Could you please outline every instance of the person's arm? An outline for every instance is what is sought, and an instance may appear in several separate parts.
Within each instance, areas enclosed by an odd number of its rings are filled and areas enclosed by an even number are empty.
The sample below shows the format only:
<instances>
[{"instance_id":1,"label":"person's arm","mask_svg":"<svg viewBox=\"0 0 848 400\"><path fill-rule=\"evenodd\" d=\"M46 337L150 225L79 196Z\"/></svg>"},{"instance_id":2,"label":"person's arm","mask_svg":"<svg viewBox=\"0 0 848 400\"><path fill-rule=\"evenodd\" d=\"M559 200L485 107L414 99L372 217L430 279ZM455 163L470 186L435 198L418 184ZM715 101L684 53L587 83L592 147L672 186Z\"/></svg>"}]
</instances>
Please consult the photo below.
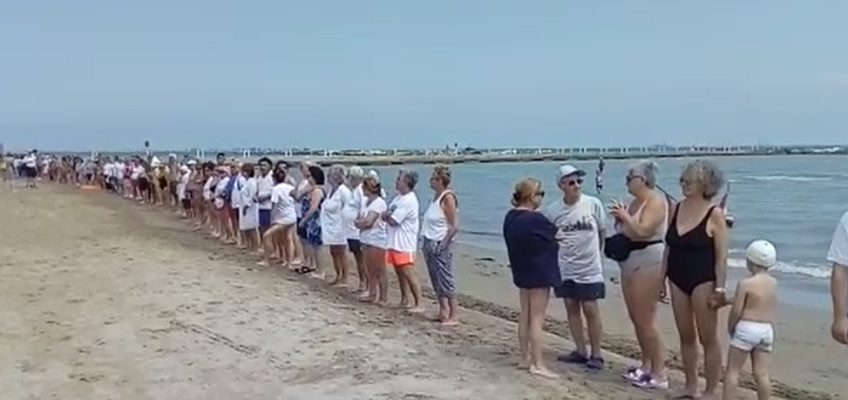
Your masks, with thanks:
<instances>
[{"instance_id":1,"label":"person's arm","mask_svg":"<svg viewBox=\"0 0 848 400\"><path fill-rule=\"evenodd\" d=\"M716 277L715 288L716 292L724 294L726 282L727 256L729 238L728 231L723 211L717 208L713 208L709 218L713 225L713 235L715 246L715 273Z\"/></svg>"},{"instance_id":2,"label":"person's arm","mask_svg":"<svg viewBox=\"0 0 848 400\"><path fill-rule=\"evenodd\" d=\"M598 226L599 246L602 255L604 250L606 235L607 224L606 211L605 211L602 203L598 199L594 199L597 200L593 202L593 215L596 220L597 228Z\"/></svg>"},{"instance_id":3,"label":"person's arm","mask_svg":"<svg viewBox=\"0 0 848 400\"><path fill-rule=\"evenodd\" d=\"M655 234L660 226L664 221L666 217L666 208L662 202L658 201L649 201L643 208L638 219L626 212L620 214L621 227L624 234L628 237L635 240L648 238Z\"/></svg>"},{"instance_id":4,"label":"person's arm","mask_svg":"<svg viewBox=\"0 0 848 400\"><path fill-rule=\"evenodd\" d=\"M321 189L315 187L310 194L310 206L306 213L303 215L302 220L304 222L306 221L316 213L317 213L320 205L322 196Z\"/></svg>"},{"instance_id":5,"label":"person's arm","mask_svg":"<svg viewBox=\"0 0 848 400\"><path fill-rule=\"evenodd\" d=\"M458 231L458 224L457 201L454 193L450 193L449 195L443 197L441 206L446 219L448 230L443 242L446 245L452 242L454 237Z\"/></svg>"},{"instance_id":6,"label":"person's arm","mask_svg":"<svg viewBox=\"0 0 848 400\"><path fill-rule=\"evenodd\" d=\"M266 177L261 177L257 182L258 185L260 181L263 182L263 190L259 191L258 192L256 197L258 202L264 202L270 200L272 196L274 186L268 183Z\"/></svg>"},{"instance_id":7,"label":"person's arm","mask_svg":"<svg viewBox=\"0 0 848 400\"><path fill-rule=\"evenodd\" d=\"M732 303L732 307L729 313L727 327L729 333L731 337L737 324L741 318L744 308L746 296L746 288L742 280L737 285L735 293L731 303Z\"/></svg>"},{"instance_id":8,"label":"person's arm","mask_svg":"<svg viewBox=\"0 0 848 400\"><path fill-rule=\"evenodd\" d=\"M848 266L834 263L831 278L831 294L833 310L833 316L835 322L841 318L848 318Z\"/></svg>"},{"instance_id":9,"label":"person's arm","mask_svg":"<svg viewBox=\"0 0 848 400\"><path fill-rule=\"evenodd\" d=\"M379 213L369 210L368 212L354 223L357 228L361 230L366 230L371 229L379 217Z\"/></svg>"},{"instance_id":10,"label":"person's arm","mask_svg":"<svg viewBox=\"0 0 848 400\"><path fill-rule=\"evenodd\" d=\"M395 227L399 226L402 222L409 218L413 208L408 205L408 201L399 201L394 210L389 210L384 213L383 212L384 218L388 225Z\"/></svg>"}]
</instances>

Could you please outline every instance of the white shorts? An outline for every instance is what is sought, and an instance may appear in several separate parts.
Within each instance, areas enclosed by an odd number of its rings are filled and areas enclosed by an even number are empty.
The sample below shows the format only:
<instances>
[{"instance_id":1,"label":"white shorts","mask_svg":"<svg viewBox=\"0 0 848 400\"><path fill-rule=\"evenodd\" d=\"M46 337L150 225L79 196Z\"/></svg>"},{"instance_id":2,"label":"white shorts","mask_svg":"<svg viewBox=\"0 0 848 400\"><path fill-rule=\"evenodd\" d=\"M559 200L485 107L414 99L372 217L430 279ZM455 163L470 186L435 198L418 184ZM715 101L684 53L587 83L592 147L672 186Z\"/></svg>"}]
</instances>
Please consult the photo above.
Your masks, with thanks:
<instances>
[{"instance_id":1,"label":"white shorts","mask_svg":"<svg viewBox=\"0 0 848 400\"><path fill-rule=\"evenodd\" d=\"M741 350L750 352L756 349L766 352L771 352L773 348L774 338L774 331L771 323L758 322L741 320L736 325L730 341L730 346L734 347Z\"/></svg>"}]
</instances>

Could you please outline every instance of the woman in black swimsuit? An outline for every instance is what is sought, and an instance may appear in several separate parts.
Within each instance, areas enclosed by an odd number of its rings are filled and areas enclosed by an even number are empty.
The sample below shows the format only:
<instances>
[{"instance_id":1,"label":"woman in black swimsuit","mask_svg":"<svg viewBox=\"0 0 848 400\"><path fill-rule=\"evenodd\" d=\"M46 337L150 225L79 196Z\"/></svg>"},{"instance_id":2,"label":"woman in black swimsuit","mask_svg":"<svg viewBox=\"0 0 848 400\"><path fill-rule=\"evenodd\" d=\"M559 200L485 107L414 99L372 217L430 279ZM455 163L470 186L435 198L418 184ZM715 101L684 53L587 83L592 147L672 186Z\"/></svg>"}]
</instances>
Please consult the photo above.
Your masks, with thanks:
<instances>
[{"instance_id":1,"label":"woman in black swimsuit","mask_svg":"<svg viewBox=\"0 0 848 400\"><path fill-rule=\"evenodd\" d=\"M702 399L716 399L722 364L721 351L717 336L717 308L725 302L726 259L728 243L728 231L723 211L711 202L724 184L724 176L717 166L708 161L697 160L685 166L679 180L684 199L669 209L672 213L666 236L665 272L670 283L671 301L680 341L680 351L684 367L686 386L683 394L674 398L683 399L697 398L698 377L697 366L699 356L698 343L703 347L706 377L706 387Z\"/></svg>"}]
</instances>

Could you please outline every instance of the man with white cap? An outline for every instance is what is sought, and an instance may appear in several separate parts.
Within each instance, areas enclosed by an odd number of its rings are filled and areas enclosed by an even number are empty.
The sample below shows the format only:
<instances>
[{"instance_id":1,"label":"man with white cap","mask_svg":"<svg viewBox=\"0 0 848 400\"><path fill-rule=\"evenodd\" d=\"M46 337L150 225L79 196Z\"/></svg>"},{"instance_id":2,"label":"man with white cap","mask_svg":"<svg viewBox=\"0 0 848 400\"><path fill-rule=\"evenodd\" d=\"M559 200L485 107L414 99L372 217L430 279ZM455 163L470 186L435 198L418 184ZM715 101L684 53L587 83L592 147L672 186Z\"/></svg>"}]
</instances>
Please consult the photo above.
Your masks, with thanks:
<instances>
[{"instance_id":1,"label":"man with white cap","mask_svg":"<svg viewBox=\"0 0 848 400\"><path fill-rule=\"evenodd\" d=\"M747 268L750 274L738 282L733 299L727 301L732 304L727 325L730 337L722 400L735 400L740 371L747 359L751 358L753 375L759 399L768 399L771 392L770 374L768 367L774 342L773 322L775 317L775 308L777 301L777 281L768 271L777 264L777 253L773 244L765 240L754 240L746 249Z\"/></svg>"},{"instance_id":2,"label":"man with white cap","mask_svg":"<svg viewBox=\"0 0 848 400\"><path fill-rule=\"evenodd\" d=\"M841 344L848 345L848 211L841 218L833 235L830 247L827 256L827 261L833 264L831 280L831 291L833 308L832 337Z\"/></svg>"},{"instance_id":3,"label":"man with white cap","mask_svg":"<svg viewBox=\"0 0 848 400\"><path fill-rule=\"evenodd\" d=\"M570 330L576 346L575 350L558 358L562 362L583 364L592 369L602 369L604 364L601 352L601 346L603 329L598 301L605 297L605 288L602 261L604 239L607 222L604 207L598 198L582 193L581 186L586 172L571 165L562 165L557 172L557 183L563 194L563 197L546 206L541 212L558 228L557 237L559 245L559 266L563 282L561 286L554 288L555 295L564 300ZM584 332L584 317L586 322L591 350L587 353Z\"/></svg>"}]
</instances>

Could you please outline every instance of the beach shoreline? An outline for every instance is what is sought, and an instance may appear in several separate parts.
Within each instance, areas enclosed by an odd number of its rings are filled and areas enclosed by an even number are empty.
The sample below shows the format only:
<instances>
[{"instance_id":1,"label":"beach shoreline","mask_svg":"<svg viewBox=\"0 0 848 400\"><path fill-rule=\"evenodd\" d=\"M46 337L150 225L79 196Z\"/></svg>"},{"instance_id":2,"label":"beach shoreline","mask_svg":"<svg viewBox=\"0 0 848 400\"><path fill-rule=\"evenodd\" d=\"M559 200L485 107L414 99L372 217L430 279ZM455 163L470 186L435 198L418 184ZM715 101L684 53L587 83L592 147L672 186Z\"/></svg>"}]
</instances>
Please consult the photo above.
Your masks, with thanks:
<instances>
[{"instance_id":1,"label":"beach shoreline","mask_svg":"<svg viewBox=\"0 0 848 400\"><path fill-rule=\"evenodd\" d=\"M178 296L199 296L192 288L215 284L225 274L228 286L251 287L254 293L244 307L239 306L240 314L253 313L251 303L267 301L275 296L260 288L268 285L297 292L295 303L313 307L328 296L341 297L341 307L366 320L388 321L399 329L419 331L414 337L435 337L441 352L448 346L452 354L488 361L475 365L477 370L494 373L512 358L514 353L514 325L505 321L515 321L516 291L512 286L509 271L497 253L459 244L455 248L455 268L464 324L457 331L433 333L433 324L413 318L381 315L385 312L361 304L317 282L278 270L262 270L257 268L253 257L194 233L165 209L142 206L100 193L88 194L69 188L48 187L16 195L29 197L29 202L17 201L7 193L0 193L0 200L12 210L7 219L22 225L25 233L38 236L38 232L24 226L40 219L48 219L40 227L52 226L51 235L76 235L95 240L96 245L77 257L88 257L115 250L117 238L111 236L95 239L96 233L79 233L80 218L94 218L92 229L108 234L119 229L127 230L127 240L153 241L156 251L153 256L162 258L173 265L144 272L141 277L148 283L141 286L130 278L119 278L116 284L149 289L131 293L135 297L158 296L163 290L190 290ZM777 398L805 400L835 398L827 395L841 392L845 376L844 369L829 366L840 354L840 349L827 340L826 329L820 329L811 337L809 328L814 321L802 312L781 312L775 363L775 378L786 385L775 385ZM633 361L625 358L635 356L635 345L616 285L610 285L608 298L602 306L608 337L605 344L610 364L606 371L593 375L553 362L554 352L548 351L546 358L563 376L564 381L555 381L552 389L549 382L526 381L526 375L508 375L511 387L529 391L521 398L534 399L541 393L559 388L558 398L615 400L653 398L646 392L631 387L619 377L619 368ZM570 348L561 304L552 301L547 327L549 348L559 352ZM229 336L234 340L244 335L260 341L269 327L255 327L258 331L251 331L258 315L246 319L248 325L232 326ZM35 248L10 247L5 259L13 260L26 254L29 258L59 257L46 262L69 263L60 259L68 255L34 254ZM156 284L164 271L177 277L164 276L174 288L161 289ZM185 297L190 311L197 300L201 308L208 307L202 298ZM226 321L229 316L205 316L205 324ZM173 326L169 329L201 330L198 323ZM287 329L307 333L297 320L292 320ZM123 270L132 265L150 260L123 260ZM668 319L661 318L663 336L668 338ZM191 274L197 282L180 282L182 274ZM427 284L424 266L418 262L419 276ZM308 291L291 286L292 282L309 286ZM9 336L0 337L1 349L8 344ZM6 265L3 274L20 273ZM17 319L24 318L13 310L5 310L4 315L12 313ZM672 378L679 386L679 372L672 372ZM216 287L212 290L223 293L233 289ZM12 296L21 292L10 290L5 296ZM177 367L177 375L187 373ZM743 398L752 398L747 390ZM536 392L523 388L531 385ZM238 305L246 301L233 299Z\"/></svg>"}]
</instances>

